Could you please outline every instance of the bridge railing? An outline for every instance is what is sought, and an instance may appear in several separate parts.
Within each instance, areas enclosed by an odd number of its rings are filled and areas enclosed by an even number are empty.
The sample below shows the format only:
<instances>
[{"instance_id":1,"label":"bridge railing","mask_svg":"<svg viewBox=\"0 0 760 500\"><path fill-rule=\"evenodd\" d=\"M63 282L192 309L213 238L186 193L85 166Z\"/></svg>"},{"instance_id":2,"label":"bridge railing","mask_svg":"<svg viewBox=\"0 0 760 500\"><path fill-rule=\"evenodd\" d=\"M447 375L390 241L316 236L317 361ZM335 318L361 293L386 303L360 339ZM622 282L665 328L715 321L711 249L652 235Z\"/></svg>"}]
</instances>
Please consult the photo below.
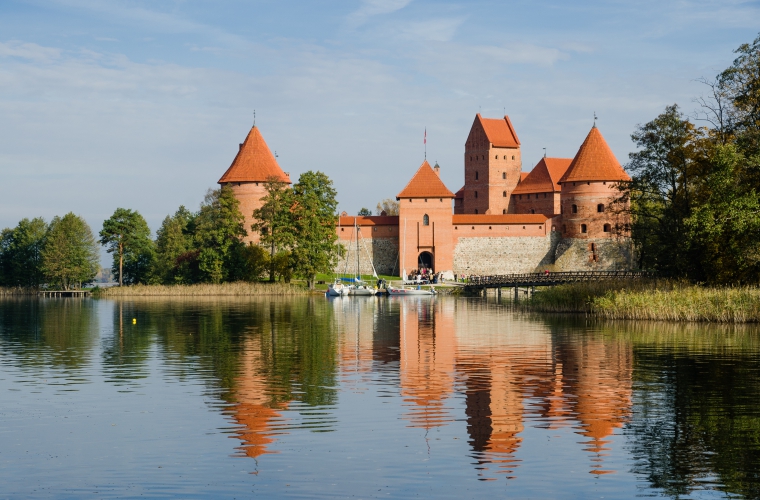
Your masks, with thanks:
<instances>
[{"instance_id":1,"label":"bridge railing","mask_svg":"<svg viewBox=\"0 0 760 500\"><path fill-rule=\"evenodd\" d=\"M653 277L653 273L645 271L579 271L573 272L527 273L484 276L471 276L465 286L483 287L506 286L524 286L529 285L538 286L542 284L553 285L566 283L596 281L619 279L637 279Z\"/></svg>"}]
</instances>

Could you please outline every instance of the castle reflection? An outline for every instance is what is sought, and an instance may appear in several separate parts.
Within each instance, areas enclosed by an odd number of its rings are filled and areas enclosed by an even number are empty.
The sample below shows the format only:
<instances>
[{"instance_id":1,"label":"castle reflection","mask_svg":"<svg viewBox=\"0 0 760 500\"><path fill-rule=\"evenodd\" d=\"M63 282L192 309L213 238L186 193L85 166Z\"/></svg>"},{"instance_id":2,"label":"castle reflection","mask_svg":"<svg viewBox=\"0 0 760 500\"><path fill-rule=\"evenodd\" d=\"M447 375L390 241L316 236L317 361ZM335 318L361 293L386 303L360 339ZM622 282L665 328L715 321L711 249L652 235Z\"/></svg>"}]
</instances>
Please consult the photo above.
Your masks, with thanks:
<instances>
[{"instance_id":1,"label":"castle reflection","mask_svg":"<svg viewBox=\"0 0 760 500\"><path fill-rule=\"evenodd\" d=\"M572 341L563 341L564 332L532 319L520 319L520 315L486 313L485 309L496 307L480 301L415 299L407 298L372 299L340 298L330 301L337 369L342 390L363 391L370 383L390 386L403 398L401 421L408 427L428 430L465 423L472 464L482 480L517 477L521 461L519 451L526 437L526 427L569 430L582 437L578 445L588 454L588 470L595 475L615 472L603 463L614 433L631 416L633 351L630 342L575 332ZM287 431L289 423L284 419L294 399L272 398L271 394L278 391L263 362L269 348L256 336L247 339L231 414L241 430L236 434L246 455L254 458L273 451L277 435Z\"/></svg>"}]
</instances>

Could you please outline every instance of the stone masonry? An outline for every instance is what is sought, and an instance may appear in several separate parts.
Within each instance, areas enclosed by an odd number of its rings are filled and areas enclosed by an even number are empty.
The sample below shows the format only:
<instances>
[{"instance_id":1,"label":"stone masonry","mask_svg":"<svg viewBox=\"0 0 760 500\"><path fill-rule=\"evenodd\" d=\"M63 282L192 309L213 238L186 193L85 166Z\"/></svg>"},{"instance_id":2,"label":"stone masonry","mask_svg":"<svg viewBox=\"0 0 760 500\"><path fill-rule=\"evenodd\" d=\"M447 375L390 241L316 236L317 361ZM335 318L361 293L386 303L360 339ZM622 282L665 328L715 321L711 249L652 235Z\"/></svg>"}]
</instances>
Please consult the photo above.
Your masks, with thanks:
<instances>
[{"instance_id":1,"label":"stone masonry","mask_svg":"<svg viewBox=\"0 0 760 500\"><path fill-rule=\"evenodd\" d=\"M473 237L459 238L454 253L454 272L461 274L489 275L519 273L540 272L544 266L548 266L554 263L555 251L561 237L559 232L553 231L544 236L506 237Z\"/></svg>"},{"instance_id":2,"label":"stone masonry","mask_svg":"<svg viewBox=\"0 0 760 500\"><path fill-rule=\"evenodd\" d=\"M617 239L607 238L591 238L587 239L565 238L558 243L555 252L555 270L560 271L604 271L627 270L632 268L633 258L632 242L630 238L621 238Z\"/></svg>"},{"instance_id":3,"label":"stone masonry","mask_svg":"<svg viewBox=\"0 0 760 500\"><path fill-rule=\"evenodd\" d=\"M359 238L359 261L360 273L364 275L372 275L372 269L368 256L370 256L378 274L399 276L398 261L399 242L398 237L385 237L381 238ZM356 242L341 240L339 242L345 249L344 257L340 259L335 268L335 273L353 275L356 270Z\"/></svg>"}]
</instances>

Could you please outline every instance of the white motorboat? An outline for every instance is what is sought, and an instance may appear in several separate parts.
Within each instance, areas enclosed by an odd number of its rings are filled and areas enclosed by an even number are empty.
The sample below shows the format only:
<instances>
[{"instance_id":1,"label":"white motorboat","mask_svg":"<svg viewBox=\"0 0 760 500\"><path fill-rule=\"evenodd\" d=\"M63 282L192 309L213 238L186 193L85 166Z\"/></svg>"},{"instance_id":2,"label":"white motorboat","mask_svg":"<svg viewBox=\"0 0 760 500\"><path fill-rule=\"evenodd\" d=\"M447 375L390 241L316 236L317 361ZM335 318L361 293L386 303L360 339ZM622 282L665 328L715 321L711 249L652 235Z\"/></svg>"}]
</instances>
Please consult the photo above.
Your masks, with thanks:
<instances>
[{"instance_id":1,"label":"white motorboat","mask_svg":"<svg viewBox=\"0 0 760 500\"><path fill-rule=\"evenodd\" d=\"M334 281L334 282L328 285L327 296L343 296L349 294L349 287L342 283L339 278Z\"/></svg>"},{"instance_id":2,"label":"white motorboat","mask_svg":"<svg viewBox=\"0 0 760 500\"><path fill-rule=\"evenodd\" d=\"M377 293L375 288L364 285L356 285L349 287L348 295L353 296L373 296Z\"/></svg>"},{"instance_id":3,"label":"white motorboat","mask_svg":"<svg viewBox=\"0 0 760 500\"><path fill-rule=\"evenodd\" d=\"M427 296L436 295L437 293L432 287L429 289L423 289L419 287L414 288L410 287L404 287L398 288L389 286L387 289L390 296Z\"/></svg>"}]
</instances>

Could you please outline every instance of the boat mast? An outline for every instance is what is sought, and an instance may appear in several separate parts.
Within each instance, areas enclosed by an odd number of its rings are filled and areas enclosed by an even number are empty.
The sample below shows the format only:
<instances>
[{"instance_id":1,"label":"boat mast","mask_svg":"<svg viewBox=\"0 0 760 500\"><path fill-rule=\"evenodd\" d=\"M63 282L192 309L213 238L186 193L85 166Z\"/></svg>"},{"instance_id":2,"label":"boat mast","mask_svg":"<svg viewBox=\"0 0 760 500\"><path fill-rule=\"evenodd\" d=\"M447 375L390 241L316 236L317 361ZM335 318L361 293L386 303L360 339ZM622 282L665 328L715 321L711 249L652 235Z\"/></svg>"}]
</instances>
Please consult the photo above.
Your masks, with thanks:
<instances>
[{"instance_id":1,"label":"boat mast","mask_svg":"<svg viewBox=\"0 0 760 500\"><path fill-rule=\"evenodd\" d=\"M359 254L359 250L358 231L356 217L354 219L355 225L354 230L355 228L356 246L356 255L357 259L356 276L356 281L360 281L360 275Z\"/></svg>"}]
</instances>

